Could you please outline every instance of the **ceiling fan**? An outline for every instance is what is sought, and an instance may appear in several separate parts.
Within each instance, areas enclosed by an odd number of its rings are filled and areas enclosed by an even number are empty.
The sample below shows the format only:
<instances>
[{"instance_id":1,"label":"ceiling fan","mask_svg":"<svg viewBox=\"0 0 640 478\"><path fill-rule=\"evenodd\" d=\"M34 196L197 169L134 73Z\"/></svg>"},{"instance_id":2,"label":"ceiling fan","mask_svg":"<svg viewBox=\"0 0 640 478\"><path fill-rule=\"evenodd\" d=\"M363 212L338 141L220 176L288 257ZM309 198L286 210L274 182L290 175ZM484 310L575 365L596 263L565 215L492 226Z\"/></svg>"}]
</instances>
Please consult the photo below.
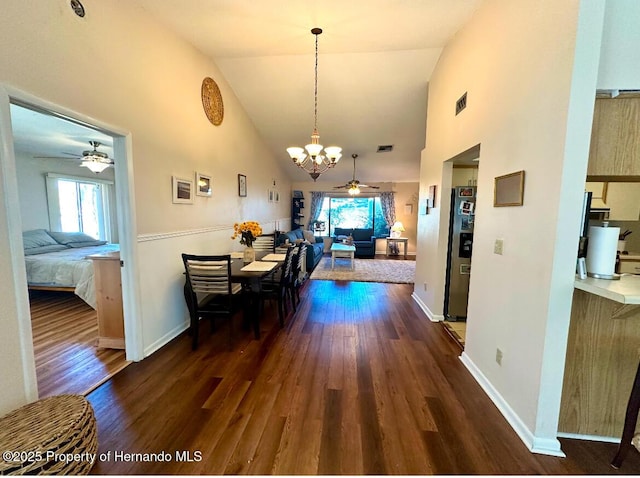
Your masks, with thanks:
<instances>
[{"instance_id":1,"label":"ceiling fan","mask_svg":"<svg viewBox=\"0 0 640 478\"><path fill-rule=\"evenodd\" d=\"M357 180L355 178L355 161L358 156L356 153L352 154L353 162L353 179L344 185L334 187L334 189L347 189L347 191L351 196L360 194L360 188L366 188L379 189L379 186L373 186L362 184Z\"/></svg>"},{"instance_id":2,"label":"ceiling fan","mask_svg":"<svg viewBox=\"0 0 640 478\"><path fill-rule=\"evenodd\" d=\"M109 158L108 154L97 150L97 148L101 146L101 143L97 141L89 141L89 143L94 149L82 151L82 155L64 152L62 153L71 157L65 157L37 156L34 158L43 159L80 159L83 161L79 166L86 167L95 173L99 173L115 163Z\"/></svg>"}]
</instances>

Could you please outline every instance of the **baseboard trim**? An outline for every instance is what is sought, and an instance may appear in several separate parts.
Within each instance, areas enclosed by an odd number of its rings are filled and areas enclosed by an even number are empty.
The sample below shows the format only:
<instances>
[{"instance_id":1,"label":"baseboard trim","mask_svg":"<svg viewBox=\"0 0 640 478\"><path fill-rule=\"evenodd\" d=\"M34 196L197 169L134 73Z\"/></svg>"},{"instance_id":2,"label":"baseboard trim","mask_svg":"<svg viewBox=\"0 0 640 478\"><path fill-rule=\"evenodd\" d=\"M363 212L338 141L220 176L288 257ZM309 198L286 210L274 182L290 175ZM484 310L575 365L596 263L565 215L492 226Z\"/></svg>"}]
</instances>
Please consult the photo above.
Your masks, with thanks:
<instances>
[{"instance_id":1,"label":"baseboard trim","mask_svg":"<svg viewBox=\"0 0 640 478\"><path fill-rule=\"evenodd\" d=\"M588 441L593 441L619 444L621 440L620 438L612 437L599 436L587 435L571 433L559 432L557 437L561 438L574 439Z\"/></svg>"},{"instance_id":2,"label":"baseboard trim","mask_svg":"<svg viewBox=\"0 0 640 478\"><path fill-rule=\"evenodd\" d=\"M536 437L529 429L496 389L464 351L460 357L460 359L465 366L493 402L515 432L531 452L539 454L561 457L567 456L561 451L560 442L555 438L546 438Z\"/></svg>"},{"instance_id":3,"label":"baseboard trim","mask_svg":"<svg viewBox=\"0 0 640 478\"><path fill-rule=\"evenodd\" d=\"M157 351L172 340L189 328L189 321L185 320L184 322L173 329L166 334L162 337L144 349L144 356L145 358L149 356Z\"/></svg>"},{"instance_id":4,"label":"baseboard trim","mask_svg":"<svg viewBox=\"0 0 640 478\"><path fill-rule=\"evenodd\" d=\"M434 314L414 291L411 296L412 298L425 314L432 322L440 322L444 320L444 315Z\"/></svg>"}]
</instances>

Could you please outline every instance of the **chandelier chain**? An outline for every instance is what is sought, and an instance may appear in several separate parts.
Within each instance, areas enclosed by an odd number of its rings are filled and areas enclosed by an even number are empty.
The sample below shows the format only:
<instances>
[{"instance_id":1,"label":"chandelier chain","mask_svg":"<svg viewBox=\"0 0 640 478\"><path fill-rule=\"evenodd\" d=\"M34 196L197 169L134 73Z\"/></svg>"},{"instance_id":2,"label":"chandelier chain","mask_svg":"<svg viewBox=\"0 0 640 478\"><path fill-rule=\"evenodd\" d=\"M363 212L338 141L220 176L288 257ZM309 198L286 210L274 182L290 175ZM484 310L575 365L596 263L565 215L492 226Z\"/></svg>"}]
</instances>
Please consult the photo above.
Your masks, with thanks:
<instances>
[{"instance_id":1,"label":"chandelier chain","mask_svg":"<svg viewBox=\"0 0 640 478\"><path fill-rule=\"evenodd\" d=\"M314 94L314 130L317 130L317 125L318 119L317 121L318 111L318 33L315 36L315 71Z\"/></svg>"}]
</instances>

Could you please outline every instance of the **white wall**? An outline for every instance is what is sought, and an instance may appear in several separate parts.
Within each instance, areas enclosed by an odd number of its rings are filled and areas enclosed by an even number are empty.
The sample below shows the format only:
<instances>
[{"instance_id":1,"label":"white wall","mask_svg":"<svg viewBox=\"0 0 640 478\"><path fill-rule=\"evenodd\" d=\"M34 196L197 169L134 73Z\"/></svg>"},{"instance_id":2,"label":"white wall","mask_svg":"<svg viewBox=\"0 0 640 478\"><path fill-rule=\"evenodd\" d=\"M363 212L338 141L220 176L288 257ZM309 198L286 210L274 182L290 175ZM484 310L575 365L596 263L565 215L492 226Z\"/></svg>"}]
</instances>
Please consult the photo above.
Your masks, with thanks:
<instances>
[{"instance_id":1,"label":"white wall","mask_svg":"<svg viewBox=\"0 0 640 478\"><path fill-rule=\"evenodd\" d=\"M607 0L601 52L601 59L597 84L599 89L640 89L640 32L638 25L638 19L640 19L640 3L636 0Z\"/></svg>"},{"instance_id":2,"label":"white wall","mask_svg":"<svg viewBox=\"0 0 640 478\"><path fill-rule=\"evenodd\" d=\"M559 443L555 440L576 256L581 198L586 171L604 5L596 1L488 0L476 12L473 18L446 47L430 81L426 146L422 156L421 200L430 184L439 184L437 206L428 216L420 216L415 298L434 320L442 316L448 201L441 186L451 184L451 165L443 162L481 143L472 274L470 284L466 346L463 360L529 447L535 451L559 455ZM520 207L493 208L493 178L520 170L526 170L524 205ZM468 92L467 108L455 117L453 104L464 92ZM493 255L494 240L504 239L504 255ZM495 362L496 348L503 352L502 367Z\"/></svg>"},{"instance_id":3,"label":"white wall","mask_svg":"<svg viewBox=\"0 0 640 478\"><path fill-rule=\"evenodd\" d=\"M257 220L270 230L276 219L289 216L289 204L285 201L275 204L266 202L266 191L274 178L281 192L291 190L285 169L290 163L278 161L271 155L216 65L191 46L155 22L135 6L95 0L82 0L88 15L83 19L78 18L65 1L50 2L5 0L0 17L0 82L132 134L136 225L139 241L135 249L139 255L143 340L146 353L151 353L187 325L186 308L180 293L181 271L180 252L225 251L240 246L230 239L232 223L243 220ZM18 283L14 292L3 292L0 325L3 331L3 360L0 369L0 383L11 383L15 391L10 398L4 391L0 396L0 414L28 397L31 352L21 340L16 310L24 305L27 297ZM196 197L193 205L171 204L171 175L193 178L196 171L213 176L213 198ZM203 111L200 95L202 79L207 76L214 78L220 87L224 103L224 121L218 128L209 123ZM0 221L0 283L10 283L13 279L12 256L4 239L11 227L23 228L21 224L9 226L6 221ZM248 198L237 197L237 173L247 175ZM19 207L17 191L8 186L9 202L0 209Z\"/></svg>"}]
</instances>

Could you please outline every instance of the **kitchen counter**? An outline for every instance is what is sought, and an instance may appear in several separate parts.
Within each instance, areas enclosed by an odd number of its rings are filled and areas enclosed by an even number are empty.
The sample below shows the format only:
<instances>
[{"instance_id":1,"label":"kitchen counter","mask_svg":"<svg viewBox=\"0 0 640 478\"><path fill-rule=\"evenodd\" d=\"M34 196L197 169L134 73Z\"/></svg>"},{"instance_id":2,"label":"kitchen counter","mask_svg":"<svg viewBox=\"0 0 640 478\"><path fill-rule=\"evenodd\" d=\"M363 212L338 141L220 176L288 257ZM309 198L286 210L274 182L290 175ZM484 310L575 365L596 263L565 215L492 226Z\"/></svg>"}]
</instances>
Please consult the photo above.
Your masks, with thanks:
<instances>
[{"instance_id":1,"label":"kitchen counter","mask_svg":"<svg viewBox=\"0 0 640 478\"><path fill-rule=\"evenodd\" d=\"M575 280L567 349L559 425L559 431L563 436L610 441L619 439L621 435L629 393L638 365L640 346L640 276L625 274L618 280L608 280L589 278Z\"/></svg>"},{"instance_id":2,"label":"kitchen counter","mask_svg":"<svg viewBox=\"0 0 640 478\"><path fill-rule=\"evenodd\" d=\"M640 304L640 276L623 274L620 280L611 280L597 279L588 277L585 279L575 279L574 288L593 294L624 304Z\"/></svg>"}]
</instances>

